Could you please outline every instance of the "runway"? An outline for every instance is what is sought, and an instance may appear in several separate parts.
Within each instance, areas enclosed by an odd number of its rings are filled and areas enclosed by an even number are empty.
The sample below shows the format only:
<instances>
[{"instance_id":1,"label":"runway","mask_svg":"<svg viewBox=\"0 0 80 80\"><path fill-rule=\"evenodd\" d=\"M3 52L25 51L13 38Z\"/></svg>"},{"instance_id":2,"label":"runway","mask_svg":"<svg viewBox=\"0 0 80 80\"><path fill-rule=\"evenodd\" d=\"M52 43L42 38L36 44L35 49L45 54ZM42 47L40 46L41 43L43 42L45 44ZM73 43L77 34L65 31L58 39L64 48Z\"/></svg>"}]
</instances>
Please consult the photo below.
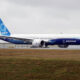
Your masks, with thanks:
<instances>
[{"instance_id":1,"label":"runway","mask_svg":"<svg viewBox=\"0 0 80 80\"><path fill-rule=\"evenodd\" d=\"M45 49L54 50L80 50L80 48L78 47L72 47L72 46L68 48L61 48L55 47L43 48L26 48L29 49L42 49L47 50Z\"/></svg>"},{"instance_id":2,"label":"runway","mask_svg":"<svg viewBox=\"0 0 80 80\"><path fill-rule=\"evenodd\" d=\"M52 50L50 49L59 50L80 50L80 45L78 46L70 46L67 48L60 48L57 46L48 46L48 48L32 48L32 45L20 45L10 44L6 43L8 44L2 44L4 43L0 44L0 49L47 49Z\"/></svg>"}]
</instances>

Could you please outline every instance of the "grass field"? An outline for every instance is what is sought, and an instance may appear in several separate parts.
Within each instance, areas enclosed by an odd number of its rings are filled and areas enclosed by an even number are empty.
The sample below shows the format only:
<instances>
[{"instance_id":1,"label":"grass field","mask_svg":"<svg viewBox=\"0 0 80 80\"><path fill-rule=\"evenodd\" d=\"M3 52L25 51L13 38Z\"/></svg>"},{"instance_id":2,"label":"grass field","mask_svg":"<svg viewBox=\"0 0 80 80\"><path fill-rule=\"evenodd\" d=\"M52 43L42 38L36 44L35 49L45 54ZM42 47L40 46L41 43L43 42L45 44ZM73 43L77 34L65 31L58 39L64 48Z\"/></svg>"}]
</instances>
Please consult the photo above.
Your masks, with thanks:
<instances>
[{"instance_id":1,"label":"grass field","mask_svg":"<svg viewBox=\"0 0 80 80\"><path fill-rule=\"evenodd\" d=\"M13 50L9 49L11 50L3 49L1 49L0 52L0 80L80 80L80 50L30 50L32 49L28 50L17 50L11 49Z\"/></svg>"}]
</instances>

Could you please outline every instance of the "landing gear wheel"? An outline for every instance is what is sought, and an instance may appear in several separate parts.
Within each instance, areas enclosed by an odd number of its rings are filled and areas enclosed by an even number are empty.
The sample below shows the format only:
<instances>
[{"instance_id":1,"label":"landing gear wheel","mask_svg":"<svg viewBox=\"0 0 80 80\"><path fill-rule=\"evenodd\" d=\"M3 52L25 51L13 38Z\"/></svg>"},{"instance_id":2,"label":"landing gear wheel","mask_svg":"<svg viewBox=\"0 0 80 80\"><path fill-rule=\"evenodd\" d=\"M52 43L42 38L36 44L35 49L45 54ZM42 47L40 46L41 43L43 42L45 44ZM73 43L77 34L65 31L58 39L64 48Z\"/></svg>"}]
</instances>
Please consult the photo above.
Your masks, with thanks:
<instances>
[{"instance_id":1,"label":"landing gear wheel","mask_svg":"<svg viewBox=\"0 0 80 80\"><path fill-rule=\"evenodd\" d=\"M62 48L66 48L70 45L58 45L58 47Z\"/></svg>"},{"instance_id":2,"label":"landing gear wheel","mask_svg":"<svg viewBox=\"0 0 80 80\"><path fill-rule=\"evenodd\" d=\"M48 48L48 46L49 45L45 44L45 48Z\"/></svg>"}]
</instances>

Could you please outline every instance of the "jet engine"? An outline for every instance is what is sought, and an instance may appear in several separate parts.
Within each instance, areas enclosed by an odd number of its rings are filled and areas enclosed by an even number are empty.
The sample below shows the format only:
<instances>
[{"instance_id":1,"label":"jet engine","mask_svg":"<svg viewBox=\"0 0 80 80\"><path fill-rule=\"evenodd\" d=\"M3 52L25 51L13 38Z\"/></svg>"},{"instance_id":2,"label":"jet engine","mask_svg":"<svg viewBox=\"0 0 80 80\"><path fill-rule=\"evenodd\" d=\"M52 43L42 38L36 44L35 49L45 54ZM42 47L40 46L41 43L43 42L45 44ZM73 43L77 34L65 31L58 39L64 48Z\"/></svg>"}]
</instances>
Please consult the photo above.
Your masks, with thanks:
<instances>
[{"instance_id":1,"label":"jet engine","mask_svg":"<svg viewBox=\"0 0 80 80\"><path fill-rule=\"evenodd\" d=\"M45 41L43 40L38 39L34 39L32 43L32 47L45 47Z\"/></svg>"}]
</instances>

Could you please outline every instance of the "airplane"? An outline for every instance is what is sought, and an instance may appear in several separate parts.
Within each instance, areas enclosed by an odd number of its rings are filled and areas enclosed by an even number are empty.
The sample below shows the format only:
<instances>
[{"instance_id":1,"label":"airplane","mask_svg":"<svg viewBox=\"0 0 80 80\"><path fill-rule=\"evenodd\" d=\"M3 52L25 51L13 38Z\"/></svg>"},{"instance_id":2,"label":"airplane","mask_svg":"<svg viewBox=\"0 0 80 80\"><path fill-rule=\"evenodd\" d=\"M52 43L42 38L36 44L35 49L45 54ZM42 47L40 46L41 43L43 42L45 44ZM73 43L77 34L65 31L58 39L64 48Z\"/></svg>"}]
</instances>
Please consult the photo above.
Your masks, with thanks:
<instances>
[{"instance_id":1,"label":"airplane","mask_svg":"<svg viewBox=\"0 0 80 80\"><path fill-rule=\"evenodd\" d=\"M1 35L0 36L0 40L2 40L10 43L17 44L21 44L32 45L32 47L41 47L41 48L45 47L46 48L50 45L56 45L61 48L68 48L69 45L80 45L80 34L11 34L10 32L4 24L2 20L0 18L0 31Z\"/></svg>"}]
</instances>

